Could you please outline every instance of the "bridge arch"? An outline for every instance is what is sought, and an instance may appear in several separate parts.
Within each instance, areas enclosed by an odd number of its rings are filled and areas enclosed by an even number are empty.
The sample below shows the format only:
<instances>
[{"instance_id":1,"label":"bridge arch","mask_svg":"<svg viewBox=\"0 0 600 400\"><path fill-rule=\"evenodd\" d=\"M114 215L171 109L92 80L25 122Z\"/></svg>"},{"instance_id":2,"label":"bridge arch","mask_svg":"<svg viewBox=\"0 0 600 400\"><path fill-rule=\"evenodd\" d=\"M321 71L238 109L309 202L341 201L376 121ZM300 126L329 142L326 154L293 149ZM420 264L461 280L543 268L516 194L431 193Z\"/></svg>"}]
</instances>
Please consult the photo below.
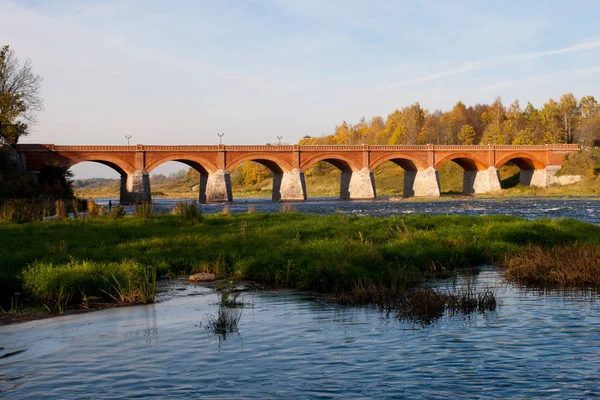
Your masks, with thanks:
<instances>
[{"instance_id":1,"label":"bridge arch","mask_svg":"<svg viewBox=\"0 0 600 400\"><path fill-rule=\"evenodd\" d=\"M229 171L245 162L250 161L256 162L266 167L271 170L275 174L283 174L281 173L292 171L294 168L290 163L283 159L278 157L264 154L260 154L258 155L247 155L238 157L231 160L228 160L226 169Z\"/></svg>"},{"instance_id":2,"label":"bridge arch","mask_svg":"<svg viewBox=\"0 0 600 400\"><path fill-rule=\"evenodd\" d=\"M428 168L428 164L424 160L404 154L391 154L376 159L371 162L371 169L373 170L385 162L390 161L394 163L399 166L406 171L410 171L423 170Z\"/></svg>"},{"instance_id":3,"label":"bridge arch","mask_svg":"<svg viewBox=\"0 0 600 400\"><path fill-rule=\"evenodd\" d=\"M62 154L60 162L70 167L83 162L93 162L102 164L110 167L122 175L132 174L136 170L134 166L120 158L116 156L112 156L108 154L100 156L80 154L74 157Z\"/></svg>"},{"instance_id":4,"label":"bridge arch","mask_svg":"<svg viewBox=\"0 0 600 400\"><path fill-rule=\"evenodd\" d=\"M502 158L496 162L496 168L499 168L508 162L512 162L516 165L522 170L542 169L546 168L546 163L532 155L524 152L518 153L512 153Z\"/></svg>"},{"instance_id":5,"label":"bridge arch","mask_svg":"<svg viewBox=\"0 0 600 400\"><path fill-rule=\"evenodd\" d=\"M470 171L485 170L489 167L483 163L471 154L467 153L455 153L447 156L437 161L435 165L435 169L439 169L440 167L448 162L452 161L462 167L466 171Z\"/></svg>"},{"instance_id":6,"label":"bridge arch","mask_svg":"<svg viewBox=\"0 0 600 400\"><path fill-rule=\"evenodd\" d=\"M362 166L354 160L350 158L340 154L333 155L325 154L320 154L309 159L301 163L301 170L305 171L312 166L320 161L324 161L330 163L343 172L351 173L353 171L358 171L362 169Z\"/></svg>"},{"instance_id":7,"label":"bridge arch","mask_svg":"<svg viewBox=\"0 0 600 400\"><path fill-rule=\"evenodd\" d=\"M216 172L219 169L213 163L205 158L191 154L175 153L171 153L159 158L153 159L148 162L146 166L146 171L149 173L156 168L165 163L173 161L180 162L193 168L202 174L208 174Z\"/></svg>"}]
</instances>

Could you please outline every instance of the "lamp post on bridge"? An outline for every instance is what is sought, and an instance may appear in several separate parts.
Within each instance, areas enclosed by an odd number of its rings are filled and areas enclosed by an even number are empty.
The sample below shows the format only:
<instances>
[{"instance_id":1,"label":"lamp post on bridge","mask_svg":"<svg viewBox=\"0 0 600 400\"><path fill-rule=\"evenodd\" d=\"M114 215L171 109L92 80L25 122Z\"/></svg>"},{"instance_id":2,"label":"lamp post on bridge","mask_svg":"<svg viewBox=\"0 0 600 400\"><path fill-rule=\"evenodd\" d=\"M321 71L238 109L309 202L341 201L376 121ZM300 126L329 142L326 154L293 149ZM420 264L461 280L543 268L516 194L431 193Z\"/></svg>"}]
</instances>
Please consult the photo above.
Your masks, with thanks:
<instances>
[{"instance_id":1,"label":"lamp post on bridge","mask_svg":"<svg viewBox=\"0 0 600 400\"><path fill-rule=\"evenodd\" d=\"M281 142L282 136L277 136L278 140L278 144L281 145Z\"/></svg>"},{"instance_id":2,"label":"lamp post on bridge","mask_svg":"<svg viewBox=\"0 0 600 400\"><path fill-rule=\"evenodd\" d=\"M132 135L125 135L125 138L127 139L128 147L130 144L130 140L132 137Z\"/></svg>"},{"instance_id":3,"label":"lamp post on bridge","mask_svg":"<svg viewBox=\"0 0 600 400\"><path fill-rule=\"evenodd\" d=\"M224 133L217 133L217 134L219 137L219 144L222 144L222 138L224 135Z\"/></svg>"}]
</instances>

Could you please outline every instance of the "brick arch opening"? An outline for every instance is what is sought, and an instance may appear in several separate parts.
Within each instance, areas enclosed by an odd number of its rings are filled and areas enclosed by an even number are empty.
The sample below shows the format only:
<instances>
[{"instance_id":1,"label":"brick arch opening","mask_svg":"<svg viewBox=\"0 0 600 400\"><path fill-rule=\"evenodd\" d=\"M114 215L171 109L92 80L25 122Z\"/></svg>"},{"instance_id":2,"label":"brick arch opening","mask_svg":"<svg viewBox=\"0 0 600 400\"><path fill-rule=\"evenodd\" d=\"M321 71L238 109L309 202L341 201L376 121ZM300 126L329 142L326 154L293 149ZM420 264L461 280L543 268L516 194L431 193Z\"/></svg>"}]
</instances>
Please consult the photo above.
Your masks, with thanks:
<instances>
[{"instance_id":1,"label":"brick arch opening","mask_svg":"<svg viewBox=\"0 0 600 400\"><path fill-rule=\"evenodd\" d=\"M245 162L249 161L256 162L266 167L271 170L275 174L281 174L293 170L293 166L283 159L276 157L266 155L249 155L233 159L227 162L227 170L230 170L240 165Z\"/></svg>"},{"instance_id":2,"label":"brick arch opening","mask_svg":"<svg viewBox=\"0 0 600 400\"><path fill-rule=\"evenodd\" d=\"M546 167L545 163L526 153L515 153L507 156L503 158L496 162L496 167L499 168L509 162L511 162L518 166L521 170L538 169L542 169Z\"/></svg>"},{"instance_id":3,"label":"brick arch opening","mask_svg":"<svg viewBox=\"0 0 600 400\"><path fill-rule=\"evenodd\" d=\"M278 201L282 199L282 183L284 175L293 169L291 165L284 160L274 157L262 155L257 156L249 156L241 157L227 163L228 167L227 169L230 173L233 172L234 168L238 167L245 163L252 162L258 163L270 170L272 174L271 197L272 201Z\"/></svg>"},{"instance_id":4,"label":"brick arch opening","mask_svg":"<svg viewBox=\"0 0 600 400\"><path fill-rule=\"evenodd\" d=\"M122 162L118 164L114 162L100 159L90 158L63 158L63 164L69 166L75 175L75 179L77 179L78 171L76 170L84 164L100 164L108 167L114 171L119 175L119 186L118 193L114 193L115 197L118 197L120 202L124 204L129 203L130 200L127 194L128 190L128 183L130 176L135 170L133 167L127 164L124 166ZM110 179L115 179L116 177L105 176ZM75 171L73 171L73 167L75 167Z\"/></svg>"},{"instance_id":5,"label":"brick arch opening","mask_svg":"<svg viewBox=\"0 0 600 400\"><path fill-rule=\"evenodd\" d=\"M103 155L102 157L96 156L83 156L71 157L62 155L58 161L67 166L71 167L84 162L92 162L102 164L107 166L113 169L122 175L126 175L135 172L135 167L127 162L117 157L112 157L109 155Z\"/></svg>"},{"instance_id":6,"label":"brick arch opening","mask_svg":"<svg viewBox=\"0 0 600 400\"><path fill-rule=\"evenodd\" d=\"M546 164L532 155L525 153L513 153L497 161L496 166L500 171L501 177L501 184L503 188L510 188L515 186L518 184L525 186L530 186L536 170L541 170L546 168ZM510 172L510 163L518 168L518 172L515 173L514 169Z\"/></svg>"},{"instance_id":7,"label":"brick arch opening","mask_svg":"<svg viewBox=\"0 0 600 400\"><path fill-rule=\"evenodd\" d=\"M65 164L71 168L77 166L83 163L88 163L86 162L92 163L101 164L109 167L122 176L127 174L127 172L120 166L112 162L101 160L82 160L84 161L70 162Z\"/></svg>"},{"instance_id":8,"label":"brick arch opening","mask_svg":"<svg viewBox=\"0 0 600 400\"><path fill-rule=\"evenodd\" d=\"M468 195L475 193L476 178L478 173L487 170L488 166L471 154L467 153L455 153L447 156L436 162L435 167L439 174L439 179L440 191L443 193L449 193L456 194L460 193Z\"/></svg>"},{"instance_id":9,"label":"brick arch opening","mask_svg":"<svg viewBox=\"0 0 600 400\"><path fill-rule=\"evenodd\" d=\"M321 161L326 162L338 168L341 172L345 172L350 173L353 171L357 171L361 169L361 166L355 161L347 157L340 155L336 155L332 157L331 155L324 154L322 155L316 156L302 163L301 168L304 171Z\"/></svg>"},{"instance_id":10,"label":"brick arch opening","mask_svg":"<svg viewBox=\"0 0 600 400\"><path fill-rule=\"evenodd\" d=\"M404 155L393 155L391 156L387 156L376 160L371 163L371 167L373 170L382 164L389 161L397 165L406 171L414 171L429 168L426 162L417 158L412 157Z\"/></svg>"},{"instance_id":11,"label":"brick arch opening","mask_svg":"<svg viewBox=\"0 0 600 400\"><path fill-rule=\"evenodd\" d=\"M301 169L307 174L306 183L306 187L307 197L314 197L316 194L313 187L320 186L319 195L333 196L339 192L339 198L344 199L351 199L350 186L353 174L361 170L361 166L356 161L341 155L321 155L312 158L304 162ZM334 167L334 171L327 167L327 164ZM315 169L323 172L313 173Z\"/></svg>"},{"instance_id":12,"label":"brick arch opening","mask_svg":"<svg viewBox=\"0 0 600 400\"><path fill-rule=\"evenodd\" d=\"M147 161L146 170L149 173L161 165L171 161L180 162L193 168L202 174L206 174L213 173L218 169L212 162L204 158L200 157L196 157L192 155L174 154L169 154L169 155L159 158Z\"/></svg>"},{"instance_id":13,"label":"brick arch opening","mask_svg":"<svg viewBox=\"0 0 600 400\"><path fill-rule=\"evenodd\" d=\"M466 171L471 171L484 170L488 167L480 161L472 157L468 154L454 154L446 157L442 159L435 164L435 168L438 169L448 162L453 162L457 164L462 167Z\"/></svg>"}]
</instances>

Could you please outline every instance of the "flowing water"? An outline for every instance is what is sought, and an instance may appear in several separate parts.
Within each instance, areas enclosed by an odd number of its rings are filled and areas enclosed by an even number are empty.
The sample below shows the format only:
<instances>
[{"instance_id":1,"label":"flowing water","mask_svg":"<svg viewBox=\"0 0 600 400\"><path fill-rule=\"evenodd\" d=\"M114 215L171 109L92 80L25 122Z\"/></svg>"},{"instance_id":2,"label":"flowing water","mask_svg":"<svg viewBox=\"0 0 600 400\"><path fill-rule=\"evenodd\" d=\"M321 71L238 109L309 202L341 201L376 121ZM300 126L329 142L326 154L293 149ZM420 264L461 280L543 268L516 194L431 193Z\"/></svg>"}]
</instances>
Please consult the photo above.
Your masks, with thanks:
<instances>
[{"instance_id":1,"label":"flowing water","mask_svg":"<svg viewBox=\"0 0 600 400\"><path fill-rule=\"evenodd\" d=\"M490 267L474 278L476 286L494 287L500 304L494 313L446 316L427 326L404 322L373 308L344 307L329 303L322 296L295 292L243 292L243 300L250 304L243 309L237 333L222 337L205 330L208 314L217 315L219 296L207 287L177 281L166 284L158 302L152 305L110 309L0 327L0 398L14 399L37 398L329 398L600 398L600 304L593 292L539 292L505 283L499 270ZM477 215L509 214L529 218L574 218L600 225L600 200L594 199L581 200L532 198L512 200L451 200L434 202L344 201L328 199L291 204L299 212L322 214L335 213L381 216L417 213ZM217 213L228 207L231 212L246 212L251 205L258 211L279 211L282 205L262 200L251 200L222 204L201 205L204 213ZM156 211L169 211L177 200L155 200ZM442 286L450 286L452 282L437 282Z\"/></svg>"},{"instance_id":2,"label":"flowing water","mask_svg":"<svg viewBox=\"0 0 600 400\"><path fill-rule=\"evenodd\" d=\"M392 201L385 199L370 201L350 201L333 198L318 198L303 202L286 202L285 205L299 212L322 215L335 213L365 215L380 217L399 215L418 214L486 215L512 215L530 219L547 218L571 218L600 225L600 197L583 199L526 197L513 199L475 199L471 198L431 201L412 201L408 200ZM282 203L273 202L267 199L237 199L230 203L204 204L200 206L204 213L210 214L222 212L225 207L232 213L245 213L251 207L260 212L277 212L281 210ZM192 201L188 199L157 199L154 200L155 212L169 212L178 201ZM99 204L107 205L109 198L97 199ZM130 214L134 210L132 206L125 207ZM119 199L110 199L115 205Z\"/></svg>"},{"instance_id":3,"label":"flowing water","mask_svg":"<svg viewBox=\"0 0 600 400\"><path fill-rule=\"evenodd\" d=\"M218 298L211 290L184 282L171 283L161 302L151 305L112 309L0 327L0 354L23 352L0 359L0 397L9 399L48 398L267 398L583 398L600 397L600 304L593 293L540 293L503 283L499 270L491 268L474 277L475 285L495 288L500 305L494 313L446 316L427 326L401 321L376 309L338 306L317 295L289 292L246 292L241 295L249 305L243 309L237 332L226 337L216 336L205 329L207 314L216 314ZM441 282L442 287L450 286L452 282Z\"/></svg>"}]
</instances>

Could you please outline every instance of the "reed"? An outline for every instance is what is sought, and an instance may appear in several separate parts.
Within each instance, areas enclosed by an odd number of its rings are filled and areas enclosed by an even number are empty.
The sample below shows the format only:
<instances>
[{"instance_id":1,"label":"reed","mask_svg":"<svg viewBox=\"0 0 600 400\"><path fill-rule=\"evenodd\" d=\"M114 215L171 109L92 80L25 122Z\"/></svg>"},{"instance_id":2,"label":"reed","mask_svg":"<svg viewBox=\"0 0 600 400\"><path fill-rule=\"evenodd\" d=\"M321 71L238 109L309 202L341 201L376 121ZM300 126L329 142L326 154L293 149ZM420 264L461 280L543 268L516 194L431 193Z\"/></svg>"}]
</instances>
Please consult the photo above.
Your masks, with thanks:
<instances>
[{"instance_id":1,"label":"reed","mask_svg":"<svg viewBox=\"0 0 600 400\"><path fill-rule=\"evenodd\" d=\"M152 202L146 201L142 201L144 202L138 203L135 206L135 216L140 219L151 219L154 215Z\"/></svg>"},{"instance_id":2,"label":"reed","mask_svg":"<svg viewBox=\"0 0 600 400\"><path fill-rule=\"evenodd\" d=\"M125 216L126 215L126 211L124 207L119 204L117 204L108 212L107 216L111 219L113 220L121 218Z\"/></svg>"},{"instance_id":3,"label":"reed","mask_svg":"<svg viewBox=\"0 0 600 400\"><path fill-rule=\"evenodd\" d=\"M87 200L87 214L88 218L94 218L101 217L105 215L105 210L103 206L98 204L92 199L91 198Z\"/></svg>"},{"instance_id":4,"label":"reed","mask_svg":"<svg viewBox=\"0 0 600 400\"><path fill-rule=\"evenodd\" d=\"M157 272L156 268L144 266L130 260L124 260L119 263L100 263L88 261L79 262L72 259L69 263L58 264L35 262L23 271L22 277L24 287L29 295L34 299L44 304L50 309L54 309L60 312L66 307L84 302L87 297L92 296L100 297L120 303L146 304L154 301Z\"/></svg>"},{"instance_id":5,"label":"reed","mask_svg":"<svg viewBox=\"0 0 600 400\"><path fill-rule=\"evenodd\" d=\"M213 334L218 335L223 339L227 338L229 334L238 332L238 325L243 311L239 308L219 307L218 311L216 315L210 314L206 314L204 317L206 321L205 328L207 331Z\"/></svg>"},{"instance_id":6,"label":"reed","mask_svg":"<svg viewBox=\"0 0 600 400\"><path fill-rule=\"evenodd\" d=\"M65 203L63 200L57 200L55 203L55 216L57 220L63 220L67 218L67 211Z\"/></svg>"},{"instance_id":7,"label":"reed","mask_svg":"<svg viewBox=\"0 0 600 400\"><path fill-rule=\"evenodd\" d=\"M517 255L511 257L507 257L503 264L506 268L506 274L509 280L531 286L552 288L557 287L566 288L589 287L600 288L600 246L589 244L574 243L567 245L562 245L546 248L539 246L532 246L525 249Z\"/></svg>"},{"instance_id":8,"label":"reed","mask_svg":"<svg viewBox=\"0 0 600 400\"><path fill-rule=\"evenodd\" d=\"M171 214L179 216L182 220L193 224L196 223L202 222L203 217L201 212L196 201L195 200L191 202L180 202L176 203Z\"/></svg>"}]
</instances>

